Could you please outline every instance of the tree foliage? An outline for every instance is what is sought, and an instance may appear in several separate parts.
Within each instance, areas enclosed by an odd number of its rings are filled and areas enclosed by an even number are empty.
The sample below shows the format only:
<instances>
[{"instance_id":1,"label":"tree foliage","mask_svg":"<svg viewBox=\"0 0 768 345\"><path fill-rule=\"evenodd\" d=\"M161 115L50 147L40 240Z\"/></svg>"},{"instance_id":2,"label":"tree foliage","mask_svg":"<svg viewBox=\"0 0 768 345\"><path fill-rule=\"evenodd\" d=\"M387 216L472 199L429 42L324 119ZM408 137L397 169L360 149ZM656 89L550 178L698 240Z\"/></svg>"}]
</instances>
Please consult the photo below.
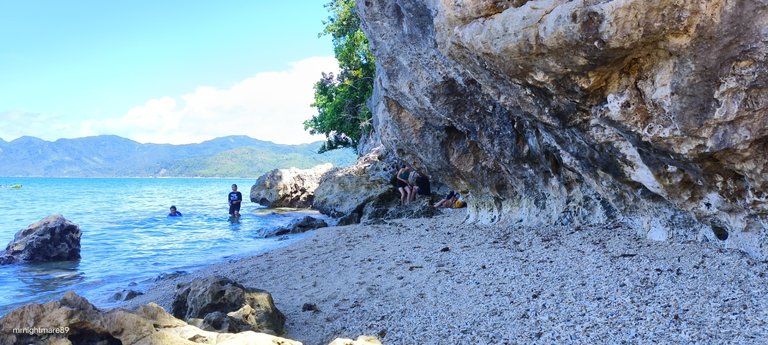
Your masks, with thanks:
<instances>
[{"instance_id":1,"label":"tree foliage","mask_svg":"<svg viewBox=\"0 0 768 345\"><path fill-rule=\"evenodd\" d=\"M360 26L360 20L356 12L354 0L333 0L325 5L331 14L325 23L325 29L320 35L331 35L336 59L337 58L341 72L337 75L323 73L322 77L314 86L315 93L313 107L317 108L318 114L305 122L303 126L313 134L325 134L327 140L320 150L322 152L342 147L356 147L362 136L371 130L371 112L366 103L372 94L375 69L374 58L369 49L367 39Z\"/></svg>"}]
</instances>

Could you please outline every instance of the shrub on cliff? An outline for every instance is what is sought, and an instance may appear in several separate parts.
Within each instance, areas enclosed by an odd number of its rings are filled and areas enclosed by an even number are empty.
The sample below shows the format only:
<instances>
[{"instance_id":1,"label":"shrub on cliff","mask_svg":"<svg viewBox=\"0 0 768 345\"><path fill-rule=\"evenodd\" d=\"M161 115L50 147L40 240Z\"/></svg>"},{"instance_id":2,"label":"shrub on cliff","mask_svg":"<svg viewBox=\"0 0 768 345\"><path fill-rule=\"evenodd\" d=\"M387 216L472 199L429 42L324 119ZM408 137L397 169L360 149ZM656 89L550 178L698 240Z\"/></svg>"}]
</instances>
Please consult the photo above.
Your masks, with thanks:
<instances>
[{"instance_id":1,"label":"shrub on cliff","mask_svg":"<svg viewBox=\"0 0 768 345\"><path fill-rule=\"evenodd\" d=\"M320 153L342 147L356 147L362 135L371 130L371 113L366 104L372 93L375 70L374 58L368 47L368 41L360 26L360 20L354 8L355 0L334 0L324 5L332 14L325 23L325 29L320 35L331 35L333 39L334 53L339 63L340 71L339 75L323 73L322 78L314 85L315 93L313 107L317 108L319 114L304 122L304 128L314 134L326 134L327 141L320 149Z\"/></svg>"}]
</instances>

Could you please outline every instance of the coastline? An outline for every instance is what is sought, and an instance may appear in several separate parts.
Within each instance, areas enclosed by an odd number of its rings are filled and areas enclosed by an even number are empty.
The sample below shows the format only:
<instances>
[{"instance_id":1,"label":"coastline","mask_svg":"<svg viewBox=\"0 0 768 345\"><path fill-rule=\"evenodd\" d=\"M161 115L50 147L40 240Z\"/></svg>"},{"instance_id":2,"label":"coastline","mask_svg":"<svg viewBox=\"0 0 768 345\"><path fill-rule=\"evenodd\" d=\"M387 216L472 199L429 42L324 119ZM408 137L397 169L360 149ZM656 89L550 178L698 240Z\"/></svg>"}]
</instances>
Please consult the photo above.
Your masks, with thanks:
<instances>
[{"instance_id":1,"label":"coastline","mask_svg":"<svg viewBox=\"0 0 768 345\"><path fill-rule=\"evenodd\" d=\"M394 220L374 225L354 225L323 228L303 240L270 252L205 267L184 276L156 282L146 293L122 304L127 310L153 301L169 311L176 285L196 278L214 275L226 276L247 286L272 292L276 307L287 316L285 337L310 345L327 344L337 337L356 338L360 335L377 336L384 344L569 343L760 343L768 340L768 263L755 260L736 250L724 250L702 243L655 242L636 237L632 231L622 226L522 228L507 224L483 225L463 224L467 209L449 210L434 218ZM305 303L316 304L318 311L301 311Z\"/></svg>"}]
</instances>

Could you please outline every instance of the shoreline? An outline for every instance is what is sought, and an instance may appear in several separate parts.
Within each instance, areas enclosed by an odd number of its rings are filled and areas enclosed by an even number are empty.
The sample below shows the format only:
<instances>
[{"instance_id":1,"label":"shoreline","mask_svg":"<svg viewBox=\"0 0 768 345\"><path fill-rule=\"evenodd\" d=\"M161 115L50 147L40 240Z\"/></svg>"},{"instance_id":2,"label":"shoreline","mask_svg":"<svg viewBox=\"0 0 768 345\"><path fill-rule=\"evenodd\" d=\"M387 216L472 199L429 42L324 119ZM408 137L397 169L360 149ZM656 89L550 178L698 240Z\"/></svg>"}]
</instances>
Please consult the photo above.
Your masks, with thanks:
<instances>
[{"instance_id":1,"label":"shoreline","mask_svg":"<svg viewBox=\"0 0 768 345\"><path fill-rule=\"evenodd\" d=\"M768 340L768 263L756 261L735 250L724 250L702 243L655 242L637 238L631 230L621 226L518 228L509 224L481 225L463 223L467 209L458 209L431 218L394 220L374 225L351 225L317 229L312 236L276 250L208 266L177 278L157 282L144 294L119 305L129 310L152 301L169 311L176 285L196 278L215 275L226 276L248 287L263 289L272 294L277 308L287 316L285 337L311 345L327 344L337 337L354 339L361 335L377 336L384 344L567 343L617 343L624 342L657 343L759 343ZM316 304L318 311L301 311L305 303Z\"/></svg>"}]
</instances>

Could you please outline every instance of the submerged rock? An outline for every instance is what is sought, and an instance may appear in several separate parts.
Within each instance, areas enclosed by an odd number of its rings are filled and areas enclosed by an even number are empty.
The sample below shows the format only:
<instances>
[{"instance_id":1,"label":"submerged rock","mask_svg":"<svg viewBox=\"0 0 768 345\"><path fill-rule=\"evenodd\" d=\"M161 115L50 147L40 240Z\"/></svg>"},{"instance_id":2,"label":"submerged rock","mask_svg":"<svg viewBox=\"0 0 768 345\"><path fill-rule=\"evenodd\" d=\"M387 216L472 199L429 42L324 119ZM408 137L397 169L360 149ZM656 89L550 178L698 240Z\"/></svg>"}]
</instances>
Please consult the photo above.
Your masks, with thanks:
<instances>
[{"instance_id":1,"label":"submerged rock","mask_svg":"<svg viewBox=\"0 0 768 345\"><path fill-rule=\"evenodd\" d=\"M469 220L486 223L508 221L531 226L555 224L572 226L622 221L644 237L659 240L709 240L724 247L738 248L758 257L768 258L768 43L765 20L768 16L768 0L726 2L719 0L687 1L477 1L359 0L357 8L378 67L372 103L374 129L386 147L408 163L457 190L467 191Z\"/></svg>"},{"instance_id":2,"label":"submerged rock","mask_svg":"<svg viewBox=\"0 0 768 345\"><path fill-rule=\"evenodd\" d=\"M275 307L271 294L263 290L245 287L227 278L219 277L209 277L195 280L188 284L183 284L178 287L172 305L172 314L178 318L189 321L195 319L203 319L199 326L203 329L220 332L234 332L252 331L273 334L282 334L285 321L285 316Z\"/></svg>"},{"instance_id":3,"label":"submerged rock","mask_svg":"<svg viewBox=\"0 0 768 345\"><path fill-rule=\"evenodd\" d=\"M18 262L42 262L80 260L80 244L81 232L79 226L66 219L61 215L51 215L17 232L6 248L5 253L0 256L0 265Z\"/></svg>"},{"instance_id":4,"label":"submerged rock","mask_svg":"<svg viewBox=\"0 0 768 345\"><path fill-rule=\"evenodd\" d=\"M310 169L298 169L294 168L286 169L275 169L259 177L255 183L251 188L250 197L251 201L269 207L282 207L305 208L311 207L314 199L314 192L319 183L321 176L332 168L331 163L316 166Z\"/></svg>"},{"instance_id":5,"label":"submerged rock","mask_svg":"<svg viewBox=\"0 0 768 345\"><path fill-rule=\"evenodd\" d=\"M170 273L161 273L153 280L157 281L175 279L182 276L189 274L189 272L185 271L178 270Z\"/></svg>"},{"instance_id":6,"label":"submerged rock","mask_svg":"<svg viewBox=\"0 0 768 345\"><path fill-rule=\"evenodd\" d=\"M127 301L137 297L144 294L143 292L127 289L129 290L122 290L124 291L114 293L110 298L110 301Z\"/></svg>"},{"instance_id":7,"label":"submerged rock","mask_svg":"<svg viewBox=\"0 0 768 345\"><path fill-rule=\"evenodd\" d=\"M280 228L273 233L266 236L279 236L289 234L303 233L304 232L320 228L326 227L329 225L323 220L319 219L309 216L304 217L294 221L289 225L285 228Z\"/></svg>"}]
</instances>

